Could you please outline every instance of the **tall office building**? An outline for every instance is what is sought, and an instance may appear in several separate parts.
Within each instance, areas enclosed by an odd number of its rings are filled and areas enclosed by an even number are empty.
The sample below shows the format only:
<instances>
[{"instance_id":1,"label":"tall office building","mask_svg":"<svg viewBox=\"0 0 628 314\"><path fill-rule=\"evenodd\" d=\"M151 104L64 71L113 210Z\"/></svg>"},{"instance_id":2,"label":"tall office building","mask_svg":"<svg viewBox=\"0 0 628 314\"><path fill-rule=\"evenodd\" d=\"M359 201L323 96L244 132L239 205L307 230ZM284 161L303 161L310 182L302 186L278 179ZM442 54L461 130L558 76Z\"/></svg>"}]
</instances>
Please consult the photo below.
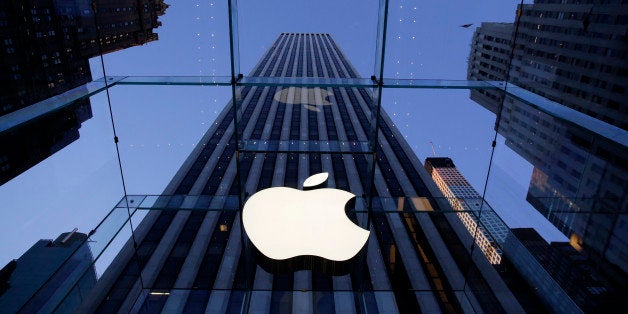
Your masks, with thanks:
<instances>
[{"instance_id":1,"label":"tall office building","mask_svg":"<svg viewBox=\"0 0 628 314\"><path fill-rule=\"evenodd\" d=\"M364 88L324 87L238 86L236 111L233 102L228 104L181 167L154 206L134 231L134 238L129 240L104 273L81 310L89 312L205 312L272 312L369 313L468 312L482 309L500 312L521 312L530 307L529 301L520 302L482 253L469 255L474 241L449 204L436 201L443 196L385 112L381 112L376 154L363 148L371 135L375 107L370 90ZM357 194L356 210L349 210L348 215L355 223L370 230L368 242L348 272L342 274L306 269L275 273L259 265L252 246L242 228L238 200L239 195L249 196L271 186L302 188L305 178L320 172L329 172L329 186ZM251 77L306 77L357 78L358 74L328 34L282 33L252 70ZM364 211L370 195L374 196L371 212ZM142 200L125 199L132 208ZM260 147L265 150L274 147L279 151L253 151ZM236 142L236 130L240 130L240 143Z\"/></svg>"},{"instance_id":2,"label":"tall office building","mask_svg":"<svg viewBox=\"0 0 628 314\"><path fill-rule=\"evenodd\" d=\"M585 258L567 242L553 242L549 243L545 240L532 228L513 228L512 233L529 251L545 268L560 285L580 307L585 313L598 312L613 312L621 308L626 308L628 302L621 295L625 288L610 281Z\"/></svg>"},{"instance_id":3,"label":"tall office building","mask_svg":"<svg viewBox=\"0 0 628 314\"><path fill-rule=\"evenodd\" d=\"M505 80L591 117L580 116L578 112L561 111L569 120L562 120L545 113L543 108L536 108L497 91L471 91L471 98L498 116L497 131L505 137L506 145L534 166L527 197L528 202L532 205L569 238L574 246L586 251L587 256L616 278L625 278L628 271L627 243L628 233L626 211L628 204L626 194L628 190L627 147L612 140L599 140L578 125L585 121L603 132L619 134L626 133L628 114L624 91L627 87L625 56L628 51L626 31L628 8L619 1L609 1L602 4L583 3L572 1L558 5L558 1L547 0L521 6L516 24L496 23L484 23L474 33L468 68L468 78L478 80ZM512 64L508 63L512 52Z\"/></svg>"},{"instance_id":4,"label":"tall office building","mask_svg":"<svg viewBox=\"0 0 628 314\"><path fill-rule=\"evenodd\" d=\"M438 187L454 210L458 211L458 216L463 222L470 234L474 236L477 245L492 264L499 265L502 259L502 250L499 248L498 243L503 243L508 235L509 229L489 205L468 182L465 178L458 170L453 162L450 158L442 157L426 158L424 165L426 169Z\"/></svg>"},{"instance_id":5,"label":"tall office building","mask_svg":"<svg viewBox=\"0 0 628 314\"><path fill-rule=\"evenodd\" d=\"M157 40L158 36L154 33L154 29L161 25L157 18L164 14L167 5L161 0L126 0L122 1L108 0L30 0L28 1L2 1L0 8L0 73L4 86L0 95L0 116L59 94L91 81L89 59L107 53Z\"/></svg>"},{"instance_id":6,"label":"tall office building","mask_svg":"<svg viewBox=\"0 0 628 314\"><path fill-rule=\"evenodd\" d=\"M467 77L469 80L502 81L507 78L510 64L514 26L512 23L492 23L484 22L475 31L473 37L468 62ZM503 102L504 94L494 90L480 89L480 90L470 90L470 98L493 113L498 114L500 105Z\"/></svg>"},{"instance_id":7,"label":"tall office building","mask_svg":"<svg viewBox=\"0 0 628 314\"><path fill-rule=\"evenodd\" d=\"M30 0L26 1L1 1L0 6L0 76L3 86L0 92L0 117L11 114L7 119L15 119L21 109L68 91L92 80L88 59L107 53L157 40L154 29L161 25L157 18L164 14L167 5L161 0L127 0L123 1L107 0ZM0 130L0 184L3 184L78 139L81 124L92 117L91 106L88 99L78 100L62 109L48 114L37 121L7 130Z\"/></svg>"},{"instance_id":8,"label":"tall office building","mask_svg":"<svg viewBox=\"0 0 628 314\"><path fill-rule=\"evenodd\" d=\"M483 23L474 34L469 60L468 78L482 80L505 80L509 77L509 82L556 102L623 129L628 130L628 112L626 111L625 92L628 88L628 71L625 62L628 52L628 45L626 39L628 8L621 0L607 1L602 4L580 1L544 0L535 0L533 4L520 5L517 25L510 23ZM488 96L494 100L479 101L484 106L496 113L500 99ZM482 98L477 91L472 91L472 97ZM508 62L512 55L512 65Z\"/></svg>"},{"instance_id":9,"label":"tall office building","mask_svg":"<svg viewBox=\"0 0 628 314\"><path fill-rule=\"evenodd\" d=\"M0 308L3 313L33 313L37 312L46 313L56 309L62 312L76 308L83 300L87 292L95 286L97 280L93 262L93 257L89 245L85 241L88 235L74 231L63 233L55 240L43 239L36 243L18 259L9 262L0 272Z\"/></svg>"}]
</instances>

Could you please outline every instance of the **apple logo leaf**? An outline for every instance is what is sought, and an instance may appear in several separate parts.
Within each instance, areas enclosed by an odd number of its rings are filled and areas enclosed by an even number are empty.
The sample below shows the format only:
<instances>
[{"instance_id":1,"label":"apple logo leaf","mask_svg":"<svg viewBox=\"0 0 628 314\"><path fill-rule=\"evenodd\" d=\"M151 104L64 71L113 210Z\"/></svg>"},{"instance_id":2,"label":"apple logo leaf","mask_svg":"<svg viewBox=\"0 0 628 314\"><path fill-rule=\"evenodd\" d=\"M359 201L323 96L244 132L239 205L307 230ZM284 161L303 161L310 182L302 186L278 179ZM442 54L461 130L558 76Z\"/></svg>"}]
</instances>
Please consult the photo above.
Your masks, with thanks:
<instances>
[{"instance_id":1,"label":"apple logo leaf","mask_svg":"<svg viewBox=\"0 0 628 314\"><path fill-rule=\"evenodd\" d=\"M328 173L324 172L325 173L319 173L311 176L306 179L303 184L303 190L311 190L324 187L327 183L328 177L329 177Z\"/></svg>"}]
</instances>

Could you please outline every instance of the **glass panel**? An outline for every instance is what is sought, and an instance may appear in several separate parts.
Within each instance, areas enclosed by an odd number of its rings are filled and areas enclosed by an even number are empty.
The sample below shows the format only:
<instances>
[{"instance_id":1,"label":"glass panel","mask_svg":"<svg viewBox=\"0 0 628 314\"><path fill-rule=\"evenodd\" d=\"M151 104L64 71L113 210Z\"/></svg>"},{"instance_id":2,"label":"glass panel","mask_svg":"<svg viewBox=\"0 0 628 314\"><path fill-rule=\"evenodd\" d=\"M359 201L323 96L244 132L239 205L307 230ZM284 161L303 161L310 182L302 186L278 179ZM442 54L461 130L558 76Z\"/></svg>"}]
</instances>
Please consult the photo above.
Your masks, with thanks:
<instances>
[{"instance_id":1,"label":"glass panel","mask_svg":"<svg viewBox=\"0 0 628 314\"><path fill-rule=\"evenodd\" d=\"M495 133L494 128L495 116L469 100L468 91L460 90L425 90L385 89L382 104L382 115L385 122L381 127L389 130L382 129L383 137L379 140L388 144L380 147L385 151L395 151L402 147L408 157L396 153L397 158L408 158L421 169L431 170L425 162L432 157L439 167L445 167L457 170L455 185L462 186L466 183L474 190L473 194L464 197L481 198L491 155L491 144ZM453 190L450 195L441 192L447 197L454 197Z\"/></svg>"},{"instance_id":2,"label":"glass panel","mask_svg":"<svg viewBox=\"0 0 628 314\"><path fill-rule=\"evenodd\" d=\"M534 229L522 229L516 228L509 234L503 247L505 257L503 265L505 268L509 266L514 267L519 273L521 277L525 278L525 282L543 293L552 295L549 306L553 308L559 308L570 311L579 311L578 307L570 297L564 290L566 287L561 287L552 273L547 271L548 265L547 264L548 260L542 261L535 257L539 252L544 241ZM550 248L545 241L545 249ZM542 245L537 248L532 247L532 245Z\"/></svg>"},{"instance_id":3,"label":"glass panel","mask_svg":"<svg viewBox=\"0 0 628 314\"><path fill-rule=\"evenodd\" d=\"M371 172L373 157L368 154L355 154L281 153L270 152L266 153L252 153L248 152L239 154L241 184L247 198L257 192L270 187L278 187L283 186L306 191L309 187L304 187L304 183L308 177L324 172L329 174L327 179L319 185L313 185L317 187L333 187L353 193L357 197L356 204L352 204L357 212L366 212L369 204ZM367 226L366 222L362 226Z\"/></svg>"},{"instance_id":4,"label":"glass panel","mask_svg":"<svg viewBox=\"0 0 628 314\"><path fill-rule=\"evenodd\" d=\"M122 246L129 238L131 234L130 226L128 222L130 218L135 212L134 208L125 208L114 208L101 222L94 230L95 232L89 236L89 243L91 251L94 256L94 260L98 261L96 272L99 278L104 272L113 258L120 250ZM117 247L111 244L113 240L117 240ZM102 254L106 255L101 258Z\"/></svg>"},{"instance_id":5,"label":"glass panel","mask_svg":"<svg viewBox=\"0 0 628 314\"><path fill-rule=\"evenodd\" d=\"M438 0L417 1L390 0L389 4L384 77L410 79L422 78L429 79L437 78L442 79L463 79L467 77L468 61L473 62L473 56L469 50L469 44L473 41L474 30L488 22L513 23L517 7L521 0L489 0L470 2L462 0L450 1L445 4ZM496 49L503 49L506 63L502 67L507 74L510 49L507 44ZM500 66L497 62L494 66ZM512 38L511 32L508 37Z\"/></svg>"},{"instance_id":6,"label":"glass panel","mask_svg":"<svg viewBox=\"0 0 628 314\"><path fill-rule=\"evenodd\" d=\"M285 153L290 152L342 152L344 153L359 152L370 153L370 147L369 142L356 142L334 141L316 141L318 140L306 141L288 140L284 141L278 140L245 140L247 139L241 141L241 151L246 152L262 152L266 151L281 152Z\"/></svg>"},{"instance_id":7,"label":"glass panel","mask_svg":"<svg viewBox=\"0 0 628 314\"><path fill-rule=\"evenodd\" d=\"M578 128L594 133L594 136L604 138L602 139L613 141L622 146L628 146L628 132L620 128L582 113L524 89L515 85L510 84L505 90L512 98L508 100L511 104L518 100L517 105L521 104L523 106L529 107L537 110L555 118L565 124L571 124Z\"/></svg>"},{"instance_id":8,"label":"glass panel","mask_svg":"<svg viewBox=\"0 0 628 314\"><path fill-rule=\"evenodd\" d=\"M158 1L138 4L137 8L131 6L132 13L123 14L113 23L103 23L101 30L102 49L106 76L122 75L153 76L173 75L178 76L230 76L230 63L227 1L201 1L186 3L165 3ZM115 10L128 8L115 7L119 4L101 3L101 8L111 16L119 15ZM138 17L137 11L151 13Z\"/></svg>"},{"instance_id":9,"label":"glass panel","mask_svg":"<svg viewBox=\"0 0 628 314\"><path fill-rule=\"evenodd\" d=\"M573 6L566 10L556 7L545 7L541 4L526 3L522 5L516 36L517 48L514 52L513 65L510 70L509 76L515 85L530 91L599 120L626 130L628 126L628 114L624 109L626 84L624 71L625 51L624 42L616 32L625 24L622 19L627 10L618 2L600 4ZM581 25L571 25L566 21L581 20Z\"/></svg>"},{"instance_id":10,"label":"glass panel","mask_svg":"<svg viewBox=\"0 0 628 314\"><path fill-rule=\"evenodd\" d=\"M609 84L619 72L606 65L616 63L613 49L618 40L612 34L614 26L601 21L604 26L595 31L588 31L590 21L613 19L613 5L606 7L572 7L573 11L566 11L537 4L524 4L518 20L513 61L510 71L509 96L502 100L498 124L499 137L487 190L487 198L498 198L502 186L516 186L509 206L527 210L527 220L520 219L525 225L512 230L514 235L553 279L553 286L531 274L530 282L546 296L554 290L562 290L563 298L541 298L553 308L578 307L586 312L606 306L623 306L613 302L622 298L615 293L622 289L618 283L626 280L627 261L615 253L626 250L626 244L621 239L628 235L623 225L626 208L625 181L616 179L626 176L625 162L626 144L625 114L618 111L617 93L624 89L619 84ZM572 27L567 24L553 22L579 18L583 27ZM521 262L522 273L531 273ZM568 275L557 269L569 269ZM534 229L527 228L530 220Z\"/></svg>"},{"instance_id":11,"label":"glass panel","mask_svg":"<svg viewBox=\"0 0 628 314\"><path fill-rule=\"evenodd\" d=\"M374 83L371 79L365 78L341 78L307 77L245 77L238 81L238 85L247 86L285 86L306 87L310 86L315 87L372 87Z\"/></svg>"},{"instance_id":12,"label":"glass panel","mask_svg":"<svg viewBox=\"0 0 628 314\"><path fill-rule=\"evenodd\" d=\"M106 1L72 7L0 5L0 54L10 96L3 93L0 118L0 197L7 208L0 216L10 246L1 253L7 261L36 240L76 226L86 243L64 233L55 240L40 240L20 258L1 269L15 288L26 261L46 263L25 272L51 271L29 282L33 298L25 310L70 311L87 296L78 312L190 312L216 308L231 312L386 312L393 309L403 312L610 312L625 306L627 231L626 173L628 138L625 104L625 25L626 7L616 3L549 3L557 1L369 1L230 1L165 4L157 0L128 6ZM269 187L313 189L322 187L320 177L306 178L326 170L330 186L356 194L355 205L345 213L356 226L370 231L368 243L347 263L300 257L285 263L268 263L243 228L242 207ZM42 258L37 249L62 249L64 245L73 250ZM0 308L11 310L5 300L15 301L8 290L0 297ZM107 216L91 233L85 222L95 222ZM332 227L327 219L322 230Z\"/></svg>"},{"instance_id":13,"label":"glass panel","mask_svg":"<svg viewBox=\"0 0 628 314\"><path fill-rule=\"evenodd\" d=\"M45 239L76 227L80 232L87 233L107 212L107 207L112 207L123 194L122 183L111 124L111 119L106 95L103 93L75 102L61 110L41 118L34 123L30 123L4 133L5 144L0 145L3 149L3 175L8 173L7 182L0 186L0 197L3 201L3 210L1 216L3 234L14 238L9 245L5 245L1 253L2 264L12 259L17 258L28 248L40 239ZM35 192L38 197L28 197ZM89 194L89 202L84 198Z\"/></svg>"},{"instance_id":14,"label":"glass panel","mask_svg":"<svg viewBox=\"0 0 628 314\"><path fill-rule=\"evenodd\" d=\"M231 77L227 76L154 76L127 76L120 80L117 84L132 85L189 85L202 86L213 85L224 86L231 85Z\"/></svg>"},{"instance_id":15,"label":"glass panel","mask_svg":"<svg viewBox=\"0 0 628 314\"><path fill-rule=\"evenodd\" d=\"M29 106L6 114L0 117L0 133L6 132L10 129L33 120L53 115L55 111L63 109L69 106L76 106L76 101L83 99L100 92L112 84L116 83L121 78L109 78L107 83L100 81L87 83L58 95L41 101Z\"/></svg>"},{"instance_id":16,"label":"glass panel","mask_svg":"<svg viewBox=\"0 0 628 314\"><path fill-rule=\"evenodd\" d=\"M574 272L582 274L569 279L553 270L554 264L542 263L551 275L580 307L589 307L594 301L588 301L576 295L585 294L596 300L604 295L610 295L617 289L613 279L622 276L621 271L602 271L594 275L596 279L583 275L589 272L584 270L599 264L609 265L607 269L621 268L626 262L615 253L625 249L626 245L621 239L624 232L620 226L626 214L625 197L619 191L625 190L625 180L617 180L627 175L621 160L626 154L626 146L620 145L572 124L550 116L532 107L507 97L500 122L498 144L487 189L487 199L499 199L502 187L510 187L512 199L505 201L514 210L503 219L516 221L519 228L534 227L534 231L519 230L518 232L538 233L535 238L531 235L527 235L526 241L538 241L556 255L556 264L572 264L576 258L579 266L575 267ZM600 286L602 293L596 294L572 287ZM532 251L537 259L544 261L536 252ZM585 284L573 280L584 280Z\"/></svg>"},{"instance_id":17,"label":"glass panel","mask_svg":"<svg viewBox=\"0 0 628 314\"><path fill-rule=\"evenodd\" d=\"M241 73L240 68L239 36L238 7L238 0L229 0L228 3L229 29L230 60L231 62L231 76L234 80L239 77Z\"/></svg>"},{"instance_id":18,"label":"glass panel","mask_svg":"<svg viewBox=\"0 0 628 314\"><path fill-rule=\"evenodd\" d=\"M21 295L29 300L19 309L24 312L41 311L45 312L62 311L75 311L84 302L90 302L92 295L98 292L96 288L97 281L102 278L103 273L131 236L131 227L128 222L130 213L126 208L114 208L97 227L88 234L81 233L76 231L64 233L55 240L47 243L43 240L31 249L32 253L21 256L22 263L26 263L28 256L39 258L45 254L47 264L34 269L29 267L28 272L37 271L40 282L34 282L31 277L30 284L37 284L32 286L31 295ZM14 278L19 287L19 269ZM127 249L132 247L127 244Z\"/></svg>"},{"instance_id":19,"label":"glass panel","mask_svg":"<svg viewBox=\"0 0 628 314\"><path fill-rule=\"evenodd\" d=\"M442 88L451 89L504 89L499 85L503 82L470 81L464 80L447 80L425 79L395 79L385 78L383 81L383 88L419 88L438 89Z\"/></svg>"},{"instance_id":20,"label":"glass panel","mask_svg":"<svg viewBox=\"0 0 628 314\"><path fill-rule=\"evenodd\" d=\"M374 78L380 82L383 81L384 74L385 54L386 43L388 36L388 32L387 30L389 13L388 15L389 5L390 1L386 0L380 0L378 10L378 18L376 38L376 45L374 65L373 75L372 78Z\"/></svg>"},{"instance_id":21,"label":"glass panel","mask_svg":"<svg viewBox=\"0 0 628 314\"><path fill-rule=\"evenodd\" d=\"M137 204L137 208L144 211L149 210L153 211L160 210L188 210L211 211L238 211L239 209L238 196L234 195L151 195L147 195L145 196L141 196L142 200L141 202ZM131 196L134 197L141 197L139 196Z\"/></svg>"},{"instance_id":22,"label":"glass panel","mask_svg":"<svg viewBox=\"0 0 628 314\"><path fill-rule=\"evenodd\" d=\"M47 259L47 265L42 265L35 269L29 269L30 274L39 272L40 282L31 278L30 284L35 284L31 295L26 295L27 302L20 308L19 312L51 312L58 307L73 310L85 299L79 289L86 293L93 288L97 280L96 273L93 267L93 256L87 241L87 235L80 233L64 233L61 237L45 246L39 246L40 254L42 249L57 251L56 258ZM45 277L40 275L46 270L53 270ZM16 278L19 272L13 274ZM25 295L19 296L16 296L22 299ZM23 276L28 278L29 274Z\"/></svg>"},{"instance_id":23,"label":"glass panel","mask_svg":"<svg viewBox=\"0 0 628 314\"><path fill-rule=\"evenodd\" d=\"M78 4L70 8L59 8L56 3L50 2L36 5L3 4L1 9L2 47L0 51L2 62L2 85L0 115L1 116L66 92L91 81L90 68L88 58L98 55L97 36L95 26L94 12L89 4ZM64 27L51 21L65 21ZM67 29L72 28L72 33Z\"/></svg>"},{"instance_id":24,"label":"glass panel","mask_svg":"<svg viewBox=\"0 0 628 314\"><path fill-rule=\"evenodd\" d=\"M207 130L217 128L214 122L222 113L224 105L230 97L230 88L223 87L179 86L117 86L109 91L119 144L120 156L127 194L140 194L157 195L161 193L170 194L200 194L201 186L189 191L166 190L170 182L185 180L190 190L195 182L189 181L190 173L206 173L212 169L203 170L197 161L204 158L210 158L212 150L207 140L211 135ZM192 154L197 157L188 157Z\"/></svg>"},{"instance_id":25,"label":"glass panel","mask_svg":"<svg viewBox=\"0 0 628 314\"><path fill-rule=\"evenodd\" d=\"M329 34L351 62L358 77L371 77L374 66L374 59L377 15L377 2L345 1L341 3L330 1L319 1L315 3L300 0L287 2L277 1L260 3L256 1L239 1L238 8L241 72L247 76L267 76L252 71L266 50L277 44L276 40L280 34L312 33L321 34ZM300 47L300 51L308 50L311 58L316 58L315 50L310 49L319 39L319 44L323 44L321 40L325 40L326 44L330 44L324 36L307 36L307 43ZM302 73L294 75L286 74L276 74L271 76L322 77L322 71L314 65L308 74L307 69Z\"/></svg>"},{"instance_id":26,"label":"glass panel","mask_svg":"<svg viewBox=\"0 0 628 314\"><path fill-rule=\"evenodd\" d=\"M373 100L369 92L362 88L332 88L286 87L282 86L264 87L255 86L237 88L243 100L238 107L238 125L240 136L239 149L245 151L256 151L267 150L274 151L331 152L367 152L371 149L367 143L373 139L374 116L370 110Z\"/></svg>"}]
</instances>

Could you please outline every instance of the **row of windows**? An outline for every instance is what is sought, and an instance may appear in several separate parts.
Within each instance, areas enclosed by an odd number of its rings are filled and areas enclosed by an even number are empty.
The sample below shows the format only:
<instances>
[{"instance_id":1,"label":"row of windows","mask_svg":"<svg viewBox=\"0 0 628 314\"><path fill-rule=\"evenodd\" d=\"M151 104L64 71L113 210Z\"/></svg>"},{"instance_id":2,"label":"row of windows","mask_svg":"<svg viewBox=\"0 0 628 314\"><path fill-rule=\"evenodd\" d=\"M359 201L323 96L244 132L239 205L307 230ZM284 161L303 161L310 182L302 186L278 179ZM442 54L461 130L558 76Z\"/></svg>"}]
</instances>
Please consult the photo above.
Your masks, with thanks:
<instances>
[{"instance_id":1,"label":"row of windows","mask_svg":"<svg viewBox=\"0 0 628 314\"><path fill-rule=\"evenodd\" d=\"M286 56L292 43L294 39L291 37L290 39L289 37L287 44L282 45L282 49L280 53L279 53L281 56L280 60L282 60L278 63L276 63L277 67L275 71L274 70L275 74L271 76L283 76L283 69L285 64L287 64L286 60Z\"/></svg>"},{"instance_id":2,"label":"row of windows","mask_svg":"<svg viewBox=\"0 0 628 314\"><path fill-rule=\"evenodd\" d=\"M624 25L628 24L628 16L624 15L617 15L594 13L591 11L571 12L559 11L531 10L525 10L524 16L532 16L540 18L545 18L563 20L576 20L581 21L586 20L590 23L608 24L617 25Z\"/></svg>"},{"instance_id":3,"label":"row of windows","mask_svg":"<svg viewBox=\"0 0 628 314\"><path fill-rule=\"evenodd\" d=\"M579 42L574 42L566 41L544 37L540 37L532 35L522 34L520 36L523 41L553 47L557 47L561 49L570 49L576 51L581 51L591 56L600 57L624 58L626 51L622 49L613 49L606 47L594 45L593 44L587 45L582 44ZM549 59L557 59L562 55L552 52L544 52L543 56ZM537 49L527 48L526 51L529 54L538 54ZM525 45L521 41L518 45L519 49L524 49ZM565 61L559 60L560 63Z\"/></svg>"},{"instance_id":4,"label":"row of windows","mask_svg":"<svg viewBox=\"0 0 628 314\"><path fill-rule=\"evenodd\" d=\"M486 44L483 44L482 47L485 51L492 51L498 53L502 55L507 55L511 52L506 49Z\"/></svg>"},{"instance_id":5,"label":"row of windows","mask_svg":"<svg viewBox=\"0 0 628 314\"><path fill-rule=\"evenodd\" d=\"M324 77L323 64L329 62L325 56L326 51L329 49L326 39L329 37L323 35L315 36L291 35L285 35L280 37L280 39L289 38L296 38L299 43L298 51L299 59L297 62L297 71L296 76L300 77L303 75L302 71L303 61L301 58L303 53L309 59L314 60L314 66L311 62L307 62L306 67L306 77L314 77L314 67L317 71L317 77ZM336 60L335 56L331 56L332 61L339 67L338 61ZM332 77L333 73L331 69L328 69L328 77ZM288 76L292 73L290 70L286 72ZM291 70L293 64L291 61L289 64ZM340 77L344 77L344 75L341 71ZM269 57L264 57L265 62Z\"/></svg>"},{"instance_id":6,"label":"row of windows","mask_svg":"<svg viewBox=\"0 0 628 314\"><path fill-rule=\"evenodd\" d=\"M484 35L483 38L484 40L497 43L503 44L509 46L511 45L511 40L509 39L502 38L489 35ZM478 32L477 35L478 37L482 36L480 32ZM478 40L479 39L476 39L476 45Z\"/></svg>"}]
</instances>

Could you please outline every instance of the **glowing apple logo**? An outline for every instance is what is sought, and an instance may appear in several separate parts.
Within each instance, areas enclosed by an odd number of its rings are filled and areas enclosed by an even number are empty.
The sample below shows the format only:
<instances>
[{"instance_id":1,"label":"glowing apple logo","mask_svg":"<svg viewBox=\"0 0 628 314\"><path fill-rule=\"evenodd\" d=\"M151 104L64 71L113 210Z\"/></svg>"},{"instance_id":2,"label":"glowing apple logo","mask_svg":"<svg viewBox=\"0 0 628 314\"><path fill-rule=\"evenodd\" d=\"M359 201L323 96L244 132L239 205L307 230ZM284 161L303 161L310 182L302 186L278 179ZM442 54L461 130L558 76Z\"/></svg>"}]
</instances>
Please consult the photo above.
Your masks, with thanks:
<instances>
[{"instance_id":1,"label":"glowing apple logo","mask_svg":"<svg viewBox=\"0 0 628 314\"><path fill-rule=\"evenodd\" d=\"M369 231L361 228L352 222L346 215L346 210L354 207L356 195L339 189L324 188L328 178L328 173L320 173L307 178L303 184L304 191L283 187L273 187L257 192L249 198L244 207L242 215L244 229L253 245L265 259L261 265L274 270L316 269L335 274L346 273L348 264L361 251L369 237Z\"/></svg>"}]
</instances>

